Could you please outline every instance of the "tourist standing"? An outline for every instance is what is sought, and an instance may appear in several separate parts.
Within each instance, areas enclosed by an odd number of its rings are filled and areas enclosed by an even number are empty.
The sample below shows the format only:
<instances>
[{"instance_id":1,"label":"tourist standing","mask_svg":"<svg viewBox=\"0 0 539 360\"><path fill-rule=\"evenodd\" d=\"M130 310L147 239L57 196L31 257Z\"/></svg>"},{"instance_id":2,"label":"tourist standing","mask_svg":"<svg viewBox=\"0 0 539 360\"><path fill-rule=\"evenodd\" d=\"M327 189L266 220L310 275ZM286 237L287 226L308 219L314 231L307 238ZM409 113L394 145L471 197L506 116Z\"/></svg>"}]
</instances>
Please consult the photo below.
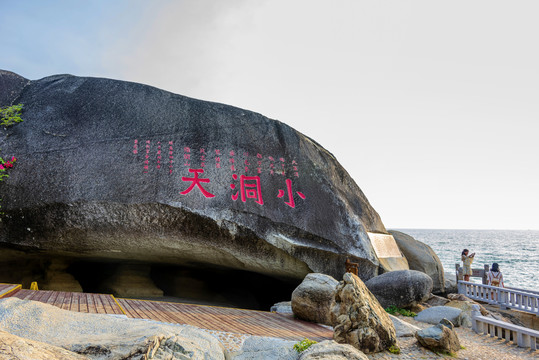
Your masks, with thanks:
<instances>
[{"instance_id":1,"label":"tourist standing","mask_svg":"<svg viewBox=\"0 0 539 360\"><path fill-rule=\"evenodd\" d=\"M471 265L474 259L475 255L475 253L469 254L469 250L468 249L464 249L461 254L461 258L463 262L463 269L464 281L469 281L470 277L473 273L471 267Z\"/></svg>"},{"instance_id":2,"label":"tourist standing","mask_svg":"<svg viewBox=\"0 0 539 360\"><path fill-rule=\"evenodd\" d=\"M503 276L499 269L499 265L497 263L493 263L491 267L489 272L487 273L488 285L498 287L504 287L503 278ZM494 295L494 292L491 292L491 299L496 300L497 300L497 295L495 299Z\"/></svg>"}]
</instances>

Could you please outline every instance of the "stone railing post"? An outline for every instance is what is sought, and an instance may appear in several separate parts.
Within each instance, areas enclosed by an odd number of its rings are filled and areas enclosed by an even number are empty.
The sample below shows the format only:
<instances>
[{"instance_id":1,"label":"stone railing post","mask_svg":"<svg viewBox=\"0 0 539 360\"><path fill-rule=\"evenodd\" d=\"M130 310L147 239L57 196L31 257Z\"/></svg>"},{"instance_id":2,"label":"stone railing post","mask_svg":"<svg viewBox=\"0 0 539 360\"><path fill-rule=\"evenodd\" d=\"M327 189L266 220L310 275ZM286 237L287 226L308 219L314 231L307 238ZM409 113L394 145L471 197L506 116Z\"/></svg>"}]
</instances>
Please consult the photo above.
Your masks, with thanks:
<instances>
[{"instance_id":1,"label":"stone railing post","mask_svg":"<svg viewBox=\"0 0 539 360\"><path fill-rule=\"evenodd\" d=\"M481 332L482 334L483 329L482 324L477 319L477 317L481 315L479 305L475 304L472 307L471 318L472 316L472 330L477 333Z\"/></svg>"}]
</instances>

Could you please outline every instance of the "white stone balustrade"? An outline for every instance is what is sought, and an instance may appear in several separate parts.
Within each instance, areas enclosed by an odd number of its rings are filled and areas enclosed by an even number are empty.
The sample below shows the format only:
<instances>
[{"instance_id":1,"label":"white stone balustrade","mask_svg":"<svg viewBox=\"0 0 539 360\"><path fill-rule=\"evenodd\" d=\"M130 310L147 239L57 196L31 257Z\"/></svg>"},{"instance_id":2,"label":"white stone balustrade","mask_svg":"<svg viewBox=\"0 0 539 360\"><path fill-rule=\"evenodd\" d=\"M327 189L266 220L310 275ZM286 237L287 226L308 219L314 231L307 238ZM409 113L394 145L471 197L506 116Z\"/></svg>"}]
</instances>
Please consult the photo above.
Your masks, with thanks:
<instances>
[{"instance_id":1,"label":"white stone balustrade","mask_svg":"<svg viewBox=\"0 0 539 360\"><path fill-rule=\"evenodd\" d=\"M492 337L497 337L500 339L504 339L509 342L510 341L519 346L524 348L528 347L533 350L537 350L537 342L539 338L539 331L527 328L509 323L482 316L479 309L479 305L472 305L472 328L476 333L481 334L488 335Z\"/></svg>"},{"instance_id":2,"label":"white stone balustrade","mask_svg":"<svg viewBox=\"0 0 539 360\"><path fill-rule=\"evenodd\" d=\"M510 308L534 314L539 317L539 294L535 292L531 292L521 289L504 288L469 282L463 281L458 281L458 290L459 294L463 294L471 299L498 305L503 309Z\"/></svg>"}]
</instances>

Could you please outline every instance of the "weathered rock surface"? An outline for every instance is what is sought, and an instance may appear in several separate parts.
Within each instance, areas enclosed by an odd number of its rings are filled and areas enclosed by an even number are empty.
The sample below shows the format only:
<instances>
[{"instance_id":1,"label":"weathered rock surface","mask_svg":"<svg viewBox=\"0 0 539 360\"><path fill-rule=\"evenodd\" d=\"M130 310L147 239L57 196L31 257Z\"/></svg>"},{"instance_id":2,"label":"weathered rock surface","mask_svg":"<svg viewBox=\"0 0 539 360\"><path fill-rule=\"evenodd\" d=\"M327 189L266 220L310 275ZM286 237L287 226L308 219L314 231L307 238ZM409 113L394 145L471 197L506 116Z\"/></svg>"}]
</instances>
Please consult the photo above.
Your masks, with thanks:
<instances>
[{"instance_id":1,"label":"weathered rock surface","mask_svg":"<svg viewBox=\"0 0 539 360\"><path fill-rule=\"evenodd\" d=\"M106 293L114 294L115 296L128 298L137 296L142 297L158 297L163 296L163 291L155 286L155 285L150 278L150 266L135 266L127 264L122 264L115 269L115 272L107 279L105 280L102 286Z\"/></svg>"},{"instance_id":2,"label":"weathered rock surface","mask_svg":"<svg viewBox=\"0 0 539 360\"><path fill-rule=\"evenodd\" d=\"M460 326L461 322L461 316L462 310L453 307L443 306L434 306L426 309L417 314L417 315L414 319L417 321L433 324L438 324L443 318L447 319L457 326Z\"/></svg>"},{"instance_id":3,"label":"weathered rock surface","mask_svg":"<svg viewBox=\"0 0 539 360\"><path fill-rule=\"evenodd\" d=\"M430 294L432 295L429 298L425 303L432 307L433 306L443 306L447 304L450 300L444 297L439 296Z\"/></svg>"},{"instance_id":4,"label":"weathered rock surface","mask_svg":"<svg viewBox=\"0 0 539 360\"><path fill-rule=\"evenodd\" d=\"M460 350L460 342L452 324L447 320L436 325L419 331L416 334L416 338L422 346L435 351L440 351L448 353L454 353Z\"/></svg>"},{"instance_id":5,"label":"weathered rock surface","mask_svg":"<svg viewBox=\"0 0 539 360\"><path fill-rule=\"evenodd\" d=\"M414 336L416 332L420 330L421 329L417 327L402 320L397 317L390 314L389 315L389 316L392 321L395 328L397 338L398 337L410 337Z\"/></svg>"},{"instance_id":6,"label":"weathered rock surface","mask_svg":"<svg viewBox=\"0 0 539 360\"><path fill-rule=\"evenodd\" d=\"M335 298L336 302L332 311L332 321L334 325L334 340L340 343L346 343L351 345L365 353L377 352L382 351L396 344L396 335L394 326L389 316L381 306L375 297L358 277L350 273L346 273L337 287Z\"/></svg>"},{"instance_id":7,"label":"weathered rock surface","mask_svg":"<svg viewBox=\"0 0 539 360\"><path fill-rule=\"evenodd\" d=\"M372 278L365 283L369 290L376 296L382 307L386 308L392 305L399 307L408 307L424 301L428 299L432 290L432 280L429 276L422 272L411 270L401 270L386 273Z\"/></svg>"},{"instance_id":8,"label":"weathered rock surface","mask_svg":"<svg viewBox=\"0 0 539 360\"><path fill-rule=\"evenodd\" d=\"M210 265L256 272L300 281L308 272L321 272L337 277L343 275L345 258L360 264L360 275L367 279L377 274L379 262L365 231L387 232L378 215L354 181L331 154L314 141L282 123L252 112L230 106L188 98L144 85L107 79L58 75L31 81L10 72L0 71L0 106L24 103L23 122L7 130L0 138L0 146L5 156L16 155L19 160L6 181L0 184L5 215L0 225L0 244L5 247L75 258L110 259L205 266Z\"/></svg>"},{"instance_id":9,"label":"weathered rock surface","mask_svg":"<svg viewBox=\"0 0 539 360\"><path fill-rule=\"evenodd\" d=\"M44 360L88 360L88 357L66 350L62 348L41 342L22 338L0 330L0 359L21 359Z\"/></svg>"},{"instance_id":10,"label":"weathered rock surface","mask_svg":"<svg viewBox=\"0 0 539 360\"><path fill-rule=\"evenodd\" d=\"M456 278L456 276L454 272L444 272L445 284L445 290L446 294L457 293L458 293L457 283Z\"/></svg>"},{"instance_id":11,"label":"weathered rock surface","mask_svg":"<svg viewBox=\"0 0 539 360\"><path fill-rule=\"evenodd\" d=\"M443 266L439 258L430 246L415 239L410 235L394 230L389 230L390 233L394 238L399 248L406 258L408 262L409 269L423 272L430 276L433 281L433 293L445 293L445 279Z\"/></svg>"},{"instance_id":12,"label":"weathered rock surface","mask_svg":"<svg viewBox=\"0 0 539 360\"><path fill-rule=\"evenodd\" d=\"M336 288L339 282L332 277L328 275L317 273L312 273L307 275L301 284L293 291L291 303L293 313L300 319L332 326L331 310L335 302L335 296Z\"/></svg>"},{"instance_id":13,"label":"weathered rock surface","mask_svg":"<svg viewBox=\"0 0 539 360\"><path fill-rule=\"evenodd\" d=\"M252 336L246 339L239 351L230 354L230 360L237 360L297 360L299 356L297 351L293 347L298 341L285 340L276 338Z\"/></svg>"},{"instance_id":14,"label":"weathered rock surface","mask_svg":"<svg viewBox=\"0 0 539 360\"><path fill-rule=\"evenodd\" d=\"M291 305L291 301L285 301L277 303L276 303L270 308L270 312L273 312L287 314L293 314L292 306Z\"/></svg>"},{"instance_id":15,"label":"weathered rock surface","mask_svg":"<svg viewBox=\"0 0 539 360\"><path fill-rule=\"evenodd\" d=\"M151 321L122 318L114 317L107 315L80 313L63 310L47 304L14 298L0 299L0 322L2 330L23 338L46 343L95 359L140 359L151 350L161 354L172 354L179 359L192 359L225 360L225 350L223 346L216 338L201 330L190 326L172 325L167 325Z\"/></svg>"},{"instance_id":16,"label":"weathered rock surface","mask_svg":"<svg viewBox=\"0 0 539 360\"><path fill-rule=\"evenodd\" d=\"M347 344L340 344L334 341L328 340L311 345L308 349L302 352L299 357L299 360L368 360L366 355L352 346Z\"/></svg>"}]
</instances>

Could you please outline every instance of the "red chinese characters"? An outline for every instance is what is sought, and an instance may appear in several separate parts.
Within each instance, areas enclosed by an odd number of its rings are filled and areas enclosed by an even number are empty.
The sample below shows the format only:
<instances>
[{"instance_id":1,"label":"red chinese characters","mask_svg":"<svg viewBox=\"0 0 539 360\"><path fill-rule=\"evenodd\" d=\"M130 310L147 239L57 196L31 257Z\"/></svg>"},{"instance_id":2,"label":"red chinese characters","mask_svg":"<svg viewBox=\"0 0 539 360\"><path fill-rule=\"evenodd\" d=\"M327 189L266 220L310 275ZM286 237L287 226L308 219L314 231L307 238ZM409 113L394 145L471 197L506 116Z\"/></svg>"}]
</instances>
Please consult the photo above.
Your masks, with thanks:
<instances>
[{"instance_id":1,"label":"red chinese characters","mask_svg":"<svg viewBox=\"0 0 539 360\"><path fill-rule=\"evenodd\" d=\"M199 178L199 174L205 173L203 169L190 169L187 171L194 174L194 177L191 178L187 177L182 177L182 181L190 181L192 182L190 186L185 190L181 192L180 193L180 194L185 195L192 191L196 185L202 193L206 198L213 198L215 195L207 191L201 184L202 183L210 183L210 179L206 178Z\"/></svg>"},{"instance_id":2,"label":"red chinese characters","mask_svg":"<svg viewBox=\"0 0 539 360\"><path fill-rule=\"evenodd\" d=\"M295 209L295 203L293 195L292 186L292 180L290 179L286 179L286 180L288 200L284 203L291 207ZM280 198L284 197L285 193L285 191L280 189L278 193L277 197ZM296 192L300 198L305 199L306 199L306 196L302 193L298 191L296 191Z\"/></svg>"},{"instance_id":3,"label":"red chinese characters","mask_svg":"<svg viewBox=\"0 0 539 360\"><path fill-rule=\"evenodd\" d=\"M260 176L250 176L240 175L240 190L235 194L231 196L232 200L236 201L240 195L241 197L241 201L245 203L248 199L252 199L259 204L263 206L264 202L262 197L261 186ZM237 185L233 184L230 184L231 189L235 189ZM233 179L237 181L238 176L235 174L233 174Z\"/></svg>"}]
</instances>

